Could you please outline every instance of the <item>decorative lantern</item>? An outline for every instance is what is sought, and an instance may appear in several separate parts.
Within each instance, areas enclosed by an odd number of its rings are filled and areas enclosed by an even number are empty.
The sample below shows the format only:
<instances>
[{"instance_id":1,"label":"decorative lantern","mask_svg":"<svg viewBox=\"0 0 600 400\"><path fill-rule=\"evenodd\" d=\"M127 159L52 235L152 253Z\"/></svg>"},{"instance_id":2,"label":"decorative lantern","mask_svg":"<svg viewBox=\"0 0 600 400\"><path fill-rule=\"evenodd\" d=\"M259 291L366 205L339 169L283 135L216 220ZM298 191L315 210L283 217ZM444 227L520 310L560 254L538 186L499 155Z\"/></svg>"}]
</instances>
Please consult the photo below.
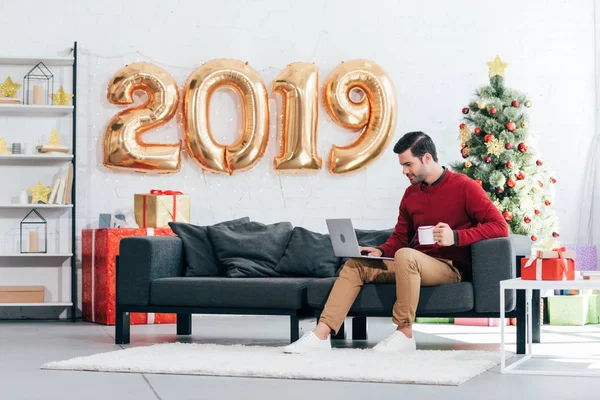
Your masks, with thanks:
<instances>
[{"instance_id":1,"label":"decorative lantern","mask_svg":"<svg viewBox=\"0 0 600 400\"><path fill-rule=\"evenodd\" d=\"M23 80L23 104L32 105L49 105L54 104L50 95L53 87L53 75L43 62L39 62L36 66L31 69L25 76Z\"/></svg>"},{"instance_id":2,"label":"decorative lantern","mask_svg":"<svg viewBox=\"0 0 600 400\"><path fill-rule=\"evenodd\" d=\"M20 223L20 253L47 253L47 222L36 209L32 209Z\"/></svg>"}]
</instances>

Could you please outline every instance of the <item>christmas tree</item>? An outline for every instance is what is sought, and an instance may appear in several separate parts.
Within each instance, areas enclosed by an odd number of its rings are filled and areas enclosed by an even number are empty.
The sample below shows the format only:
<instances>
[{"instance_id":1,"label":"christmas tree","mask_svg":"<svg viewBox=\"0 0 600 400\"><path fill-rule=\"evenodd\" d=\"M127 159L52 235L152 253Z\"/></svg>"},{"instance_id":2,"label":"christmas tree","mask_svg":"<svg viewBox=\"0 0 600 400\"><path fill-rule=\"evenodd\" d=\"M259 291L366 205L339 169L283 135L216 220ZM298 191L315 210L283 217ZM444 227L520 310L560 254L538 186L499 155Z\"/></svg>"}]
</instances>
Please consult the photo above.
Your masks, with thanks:
<instances>
[{"instance_id":1,"label":"christmas tree","mask_svg":"<svg viewBox=\"0 0 600 400\"><path fill-rule=\"evenodd\" d=\"M474 98L467 107L463 108L463 122L460 126L461 154L465 161L453 163L452 168L457 172L465 174L482 186L508 223L511 233L527 235L531 238L533 247L539 249L553 248L558 246L558 220L552 207L553 197L553 188L556 180L551 174L548 168L536 154L534 138L528 127L528 117L525 110L531 107L531 103L525 95L504 86L504 69L508 66L497 56L493 62L488 62L490 69L490 84L477 90Z\"/></svg>"}]
</instances>

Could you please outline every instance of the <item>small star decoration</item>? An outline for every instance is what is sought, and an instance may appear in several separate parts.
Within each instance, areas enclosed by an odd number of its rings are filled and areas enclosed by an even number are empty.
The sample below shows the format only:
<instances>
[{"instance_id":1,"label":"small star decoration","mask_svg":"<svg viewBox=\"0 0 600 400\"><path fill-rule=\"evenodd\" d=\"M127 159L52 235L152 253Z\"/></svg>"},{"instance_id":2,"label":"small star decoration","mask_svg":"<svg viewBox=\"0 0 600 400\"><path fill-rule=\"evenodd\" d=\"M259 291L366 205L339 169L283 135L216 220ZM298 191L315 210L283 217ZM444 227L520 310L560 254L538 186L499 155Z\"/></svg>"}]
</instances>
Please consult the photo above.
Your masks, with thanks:
<instances>
[{"instance_id":1,"label":"small star decoration","mask_svg":"<svg viewBox=\"0 0 600 400\"><path fill-rule=\"evenodd\" d=\"M505 143L501 140L495 138L489 142L486 143L487 151L487 153L491 155L500 156L505 150Z\"/></svg>"},{"instance_id":2,"label":"small star decoration","mask_svg":"<svg viewBox=\"0 0 600 400\"><path fill-rule=\"evenodd\" d=\"M4 83L0 83L0 97L12 98L16 98L17 96L17 90L23 85L12 82L11 76L7 77Z\"/></svg>"},{"instance_id":3,"label":"small star decoration","mask_svg":"<svg viewBox=\"0 0 600 400\"><path fill-rule=\"evenodd\" d=\"M465 127L460 129L460 134L458 138L460 140L463 142L467 142L471 137L471 134L469 129L468 126L465 125Z\"/></svg>"},{"instance_id":4,"label":"small star decoration","mask_svg":"<svg viewBox=\"0 0 600 400\"><path fill-rule=\"evenodd\" d=\"M6 140L2 137L0 137L0 154L4 155L11 154L11 152L7 149L7 145Z\"/></svg>"},{"instance_id":5,"label":"small star decoration","mask_svg":"<svg viewBox=\"0 0 600 400\"><path fill-rule=\"evenodd\" d=\"M54 105L64 106L69 105L69 102L73 96L73 94L69 94L65 92L63 86L61 85L57 93L50 95L52 96Z\"/></svg>"},{"instance_id":6,"label":"small star decoration","mask_svg":"<svg viewBox=\"0 0 600 400\"><path fill-rule=\"evenodd\" d=\"M508 64L501 61L500 57L497 55L493 62L487 62L488 65L490 69L490 77L496 76L496 75L504 77L504 71Z\"/></svg>"},{"instance_id":7,"label":"small star decoration","mask_svg":"<svg viewBox=\"0 0 600 400\"><path fill-rule=\"evenodd\" d=\"M32 194L32 200L31 204L37 204L39 201L43 203L48 203L48 196L51 192L51 188L44 187L40 180L38 181L35 187L28 188L28 192Z\"/></svg>"}]
</instances>

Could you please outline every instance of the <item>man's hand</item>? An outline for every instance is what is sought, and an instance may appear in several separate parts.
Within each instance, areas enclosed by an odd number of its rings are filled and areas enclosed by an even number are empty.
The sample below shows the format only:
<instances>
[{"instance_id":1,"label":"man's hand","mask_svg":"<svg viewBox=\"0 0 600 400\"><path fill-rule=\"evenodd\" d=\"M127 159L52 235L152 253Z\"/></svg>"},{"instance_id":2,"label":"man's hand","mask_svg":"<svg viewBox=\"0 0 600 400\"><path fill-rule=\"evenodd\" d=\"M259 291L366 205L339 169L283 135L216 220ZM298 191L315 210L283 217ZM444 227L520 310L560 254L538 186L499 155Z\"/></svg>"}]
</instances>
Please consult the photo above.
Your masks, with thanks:
<instances>
[{"instance_id":1,"label":"man's hand","mask_svg":"<svg viewBox=\"0 0 600 400\"><path fill-rule=\"evenodd\" d=\"M455 244L454 237L454 233L448 224L444 223L438 223L434 228L433 232L433 236L434 240L438 245L443 246L451 246Z\"/></svg>"},{"instance_id":2,"label":"man's hand","mask_svg":"<svg viewBox=\"0 0 600 400\"><path fill-rule=\"evenodd\" d=\"M376 257L382 257L382 253L379 249L372 247L360 247L361 254Z\"/></svg>"}]
</instances>

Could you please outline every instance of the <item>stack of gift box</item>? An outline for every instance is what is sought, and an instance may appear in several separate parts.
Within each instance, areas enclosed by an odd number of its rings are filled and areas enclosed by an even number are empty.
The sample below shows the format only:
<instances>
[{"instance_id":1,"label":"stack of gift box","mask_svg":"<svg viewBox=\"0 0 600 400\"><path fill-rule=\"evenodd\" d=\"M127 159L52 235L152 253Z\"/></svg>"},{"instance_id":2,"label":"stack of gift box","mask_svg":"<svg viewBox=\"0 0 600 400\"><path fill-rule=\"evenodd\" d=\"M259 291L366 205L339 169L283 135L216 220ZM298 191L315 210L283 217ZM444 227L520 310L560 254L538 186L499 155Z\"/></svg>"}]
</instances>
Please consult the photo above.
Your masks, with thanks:
<instances>
[{"instance_id":1,"label":"stack of gift box","mask_svg":"<svg viewBox=\"0 0 600 400\"><path fill-rule=\"evenodd\" d=\"M533 280L572 280L576 278L591 279L600 279L597 261L597 248L593 245L573 245L558 249L537 251L535 257L522 259L521 272L522 279ZM600 323L600 290L579 291L575 290L558 290L548 293L541 293L542 297L539 322L552 325L577 325L596 324ZM457 325L482 326L499 326L500 318L416 318L415 323L453 323ZM506 324L516 325L516 318L506 319Z\"/></svg>"},{"instance_id":2,"label":"stack of gift box","mask_svg":"<svg viewBox=\"0 0 600 400\"><path fill-rule=\"evenodd\" d=\"M154 190L147 194L136 194L134 199L136 224L140 227L92 229L83 229L82 234L82 314L83 320L100 324L115 325L116 287L116 258L119 254L120 242L123 238L137 236L176 236L168 226L168 222L174 221L185 222L190 222L190 197L179 192ZM131 324L176 323L176 314L131 313L130 318Z\"/></svg>"}]
</instances>

